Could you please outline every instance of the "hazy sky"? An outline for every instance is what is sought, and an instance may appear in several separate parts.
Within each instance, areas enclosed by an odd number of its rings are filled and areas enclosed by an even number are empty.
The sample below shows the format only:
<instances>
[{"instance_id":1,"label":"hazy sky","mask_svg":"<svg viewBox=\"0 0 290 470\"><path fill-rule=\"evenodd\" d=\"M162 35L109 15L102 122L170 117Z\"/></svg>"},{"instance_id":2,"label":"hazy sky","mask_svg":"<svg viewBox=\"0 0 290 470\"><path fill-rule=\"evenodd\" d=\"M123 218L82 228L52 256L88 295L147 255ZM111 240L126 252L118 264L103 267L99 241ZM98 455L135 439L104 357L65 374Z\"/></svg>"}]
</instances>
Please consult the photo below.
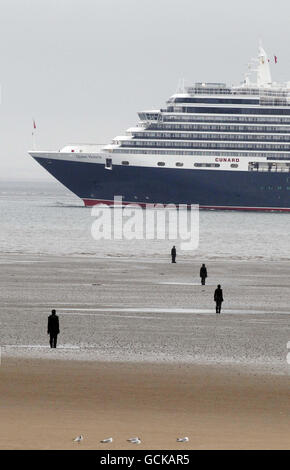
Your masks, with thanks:
<instances>
[{"instance_id":1,"label":"hazy sky","mask_svg":"<svg viewBox=\"0 0 290 470\"><path fill-rule=\"evenodd\" d=\"M45 150L59 149L67 143L76 142L106 143L137 122L137 111L153 108L159 109L176 89L179 78L184 78L190 83L197 81L222 81L230 84L241 82L248 60L257 55L258 40L262 37L264 47L270 56L278 55L278 64L272 67L272 79L279 81L290 80L290 56L289 45L290 3L286 0L110 0L0 0L0 79L2 94L0 110L0 179L52 179L26 152L32 147L32 117L37 121L37 148Z\"/></svg>"}]
</instances>

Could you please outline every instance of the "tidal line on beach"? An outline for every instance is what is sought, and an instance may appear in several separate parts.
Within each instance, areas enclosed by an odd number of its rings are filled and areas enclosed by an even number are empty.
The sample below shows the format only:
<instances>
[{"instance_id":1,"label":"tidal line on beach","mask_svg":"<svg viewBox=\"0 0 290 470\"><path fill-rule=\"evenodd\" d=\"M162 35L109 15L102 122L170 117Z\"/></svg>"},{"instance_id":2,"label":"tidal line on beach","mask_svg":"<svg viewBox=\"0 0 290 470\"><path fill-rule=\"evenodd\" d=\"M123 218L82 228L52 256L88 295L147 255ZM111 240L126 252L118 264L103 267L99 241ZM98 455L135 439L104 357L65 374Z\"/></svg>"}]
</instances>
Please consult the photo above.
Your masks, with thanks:
<instances>
[{"instance_id":1,"label":"tidal line on beach","mask_svg":"<svg viewBox=\"0 0 290 470\"><path fill-rule=\"evenodd\" d=\"M83 312L98 312L105 313L103 312L114 313L153 313L184 314L215 314L214 309L202 309L180 308L140 308L136 307L122 308L114 307L110 308L106 307L102 308L98 307L94 308L62 308L57 309L63 314L80 315L85 314ZM273 315L282 314L289 315L290 312L285 312L281 311L279 312L256 310L238 310L226 309L223 313L230 314L242 314L246 315L257 314L262 314ZM151 316L149 317L142 317L145 318L158 318ZM139 316L135 318L143 318ZM88 315L91 313L85 313Z\"/></svg>"},{"instance_id":2,"label":"tidal line on beach","mask_svg":"<svg viewBox=\"0 0 290 470\"><path fill-rule=\"evenodd\" d=\"M93 313L87 312L89 313L83 312L80 313L76 312L62 312L62 315L84 316L106 317L110 318L139 319L158 320L166 320L166 318L160 317L154 317L150 316L146 317L147 316L119 315L111 315L104 313Z\"/></svg>"}]
</instances>

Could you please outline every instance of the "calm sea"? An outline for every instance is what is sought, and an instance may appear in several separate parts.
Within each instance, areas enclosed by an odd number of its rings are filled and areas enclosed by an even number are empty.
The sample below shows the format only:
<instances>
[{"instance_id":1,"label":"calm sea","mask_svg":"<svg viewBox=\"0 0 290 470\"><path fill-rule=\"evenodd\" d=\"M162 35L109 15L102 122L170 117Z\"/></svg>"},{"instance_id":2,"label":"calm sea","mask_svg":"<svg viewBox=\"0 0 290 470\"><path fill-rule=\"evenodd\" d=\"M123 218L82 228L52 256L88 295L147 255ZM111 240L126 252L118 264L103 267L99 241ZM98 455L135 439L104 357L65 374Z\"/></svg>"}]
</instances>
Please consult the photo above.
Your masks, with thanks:
<instances>
[{"instance_id":1,"label":"calm sea","mask_svg":"<svg viewBox=\"0 0 290 470\"><path fill-rule=\"evenodd\" d=\"M83 207L82 201L56 182L0 182L0 214L1 218L0 241L0 253L6 253L95 256L100 257L135 257L166 258L172 245L172 240L94 240L91 234L91 226L95 218L91 213L91 209ZM221 259L246 260L289 260L290 213L253 213L229 211L200 211L200 227L199 248L193 252L178 252L182 257L195 258L205 260ZM179 246L177 241L177 251Z\"/></svg>"}]
</instances>

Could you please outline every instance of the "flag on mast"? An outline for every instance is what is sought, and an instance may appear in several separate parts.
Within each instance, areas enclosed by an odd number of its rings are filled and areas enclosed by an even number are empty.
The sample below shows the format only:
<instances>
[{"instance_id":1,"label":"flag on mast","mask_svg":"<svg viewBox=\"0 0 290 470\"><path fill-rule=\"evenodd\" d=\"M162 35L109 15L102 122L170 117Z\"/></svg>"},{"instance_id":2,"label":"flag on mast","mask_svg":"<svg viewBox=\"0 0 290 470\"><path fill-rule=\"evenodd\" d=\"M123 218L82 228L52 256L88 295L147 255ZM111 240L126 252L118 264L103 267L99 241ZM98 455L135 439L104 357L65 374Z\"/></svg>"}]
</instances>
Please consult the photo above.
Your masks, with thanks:
<instances>
[{"instance_id":1,"label":"flag on mast","mask_svg":"<svg viewBox=\"0 0 290 470\"><path fill-rule=\"evenodd\" d=\"M33 120L33 126L32 135L33 145L33 149L36 149L35 132L36 128L36 124L34 118Z\"/></svg>"}]
</instances>

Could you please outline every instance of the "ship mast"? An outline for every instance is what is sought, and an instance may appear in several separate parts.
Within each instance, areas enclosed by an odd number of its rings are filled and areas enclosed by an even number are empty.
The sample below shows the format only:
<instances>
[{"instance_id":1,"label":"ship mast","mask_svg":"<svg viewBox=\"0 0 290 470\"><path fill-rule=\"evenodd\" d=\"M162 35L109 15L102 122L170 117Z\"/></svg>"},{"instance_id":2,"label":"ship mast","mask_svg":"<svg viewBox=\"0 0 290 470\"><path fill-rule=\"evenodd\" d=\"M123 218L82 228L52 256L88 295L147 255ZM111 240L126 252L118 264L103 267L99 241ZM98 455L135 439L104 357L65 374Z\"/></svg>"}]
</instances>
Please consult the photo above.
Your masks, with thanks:
<instances>
[{"instance_id":1,"label":"ship mast","mask_svg":"<svg viewBox=\"0 0 290 470\"><path fill-rule=\"evenodd\" d=\"M260 88L269 88L273 86L271 75L270 66L269 60L267 54L264 49L261 40L259 42L258 58L252 58L248 66L248 71L244 75L244 80L242 86L247 87L252 86ZM256 74L256 80L253 82L251 82L250 77L254 71Z\"/></svg>"},{"instance_id":2,"label":"ship mast","mask_svg":"<svg viewBox=\"0 0 290 470\"><path fill-rule=\"evenodd\" d=\"M257 69L257 83L258 87L264 87L271 86L272 83L270 67L268 58L266 53L262 46L262 43L260 39L259 46L258 64Z\"/></svg>"}]
</instances>

